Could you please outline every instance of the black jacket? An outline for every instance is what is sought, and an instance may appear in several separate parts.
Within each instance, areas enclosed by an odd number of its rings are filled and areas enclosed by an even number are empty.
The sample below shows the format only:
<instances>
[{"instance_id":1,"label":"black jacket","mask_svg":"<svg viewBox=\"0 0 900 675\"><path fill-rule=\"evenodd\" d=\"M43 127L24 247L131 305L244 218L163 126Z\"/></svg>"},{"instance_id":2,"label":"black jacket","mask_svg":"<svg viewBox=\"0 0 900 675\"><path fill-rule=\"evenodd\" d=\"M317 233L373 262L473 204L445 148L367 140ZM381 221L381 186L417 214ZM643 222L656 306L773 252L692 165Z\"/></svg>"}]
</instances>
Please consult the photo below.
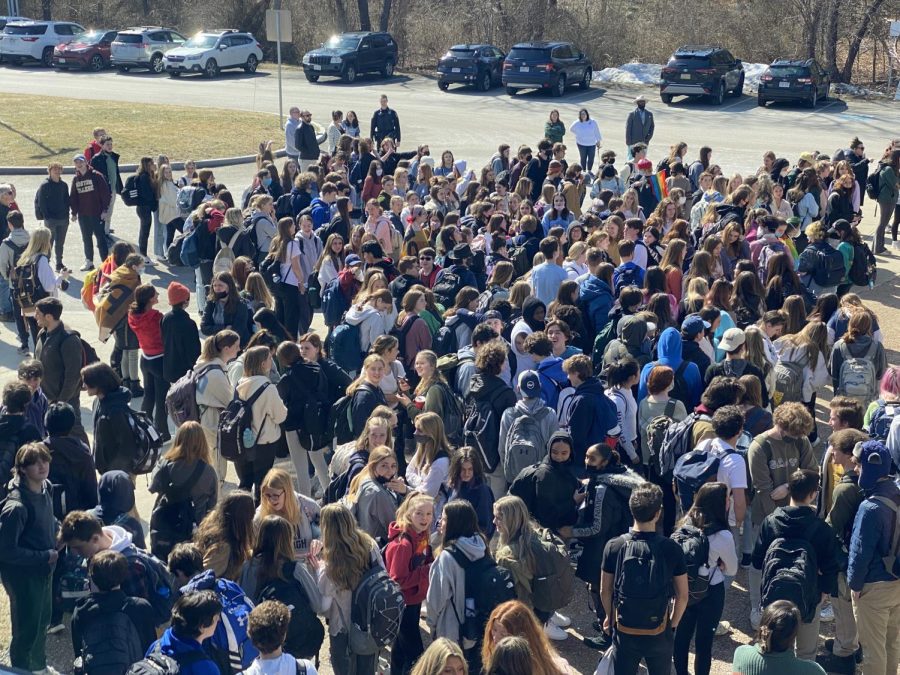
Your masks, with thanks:
<instances>
[{"instance_id":1,"label":"black jacket","mask_svg":"<svg viewBox=\"0 0 900 675\"><path fill-rule=\"evenodd\" d=\"M107 182L111 187L111 191L117 194L121 193L124 187L119 170L119 163L120 155L114 152L108 153L113 159L116 167L115 185L113 187L111 177L108 171L107 152L101 152L92 158L90 164L92 168L104 176Z\"/></svg>"},{"instance_id":2,"label":"black jacket","mask_svg":"<svg viewBox=\"0 0 900 675\"><path fill-rule=\"evenodd\" d=\"M203 312L200 329L203 335L208 336L214 335L221 330L228 328L237 332L240 337L241 349L245 348L251 332L250 327L251 320L247 305L241 300L236 301L232 312L225 311L223 324L215 323L215 311L218 300L208 300Z\"/></svg>"},{"instance_id":3,"label":"black jacket","mask_svg":"<svg viewBox=\"0 0 900 675\"><path fill-rule=\"evenodd\" d=\"M705 374L711 363L709 357L703 352L698 343L693 340L685 340L682 336L682 358L687 361L696 363L701 374Z\"/></svg>"},{"instance_id":4,"label":"black jacket","mask_svg":"<svg viewBox=\"0 0 900 675\"><path fill-rule=\"evenodd\" d=\"M137 176L138 202L137 207L152 211L158 210L158 199L150 175L146 173L142 173Z\"/></svg>"},{"instance_id":5,"label":"black jacket","mask_svg":"<svg viewBox=\"0 0 900 675\"><path fill-rule=\"evenodd\" d=\"M251 229L242 229L241 234L235 239L232 251L235 258L243 256L255 261L258 257L258 253L253 244L250 237ZM222 225L217 230L215 234L216 242L216 253L231 242L238 230L237 226L231 225Z\"/></svg>"},{"instance_id":6,"label":"black jacket","mask_svg":"<svg viewBox=\"0 0 900 675\"><path fill-rule=\"evenodd\" d=\"M536 154L523 170L522 175L532 180L531 201L535 202L540 198L544 182L549 168L550 158L543 158L540 154Z\"/></svg>"},{"instance_id":7,"label":"black jacket","mask_svg":"<svg viewBox=\"0 0 900 675\"><path fill-rule=\"evenodd\" d=\"M409 275L398 275L389 285L389 289L393 297L398 313L400 310L403 299L408 290L413 286L421 283L420 278Z\"/></svg>"},{"instance_id":8,"label":"black jacket","mask_svg":"<svg viewBox=\"0 0 900 675\"><path fill-rule=\"evenodd\" d=\"M141 644L142 651L146 651L156 638L156 614L149 602L142 598L126 596L122 590L115 590L104 593L96 592L79 601L73 612L71 625L73 650L76 656L82 655L82 636L91 629L91 624L105 616L121 611L129 617L134 625Z\"/></svg>"},{"instance_id":9,"label":"black jacket","mask_svg":"<svg viewBox=\"0 0 900 675\"><path fill-rule=\"evenodd\" d=\"M382 162L383 165L384 175L393 175L400 161L414 159L417 154L415 151L405 152L399 152L395 151Z\"/></svg>"},{"instance_id":10,"label":"black jacket","mask_svg":"<svg viewBox=\"0 0 900 675\"><path fill-rule=\"evenodd\" d=\"M54 486L54 505L57 517L60 521L68 512L76 510L86 510L94 508L98 502L98 493L97 476L93 458L87 445L79 438L71 436L51 436L44 441L50 450L52 460L48 479ZM64 504L61 496L57 496L57 486L62 486L64 493Z\"/></svg>"},{"instance_id":11,"label":"black jacket","mask_svg":"<svg viewBox=\"0 0 900 675\"><path fill-rule=\"evenodd\" d=\"M500 420L505 410L515 406L517 400L515 393L499 376L477 371L472 378L469 394L474 400L490 400L495 417Z\"/></svg>"},{"instance_id":12,"label":"black jacket","mask_svg":"<svg viewBox=\"0 0 900 675\"><path fill-rule=\"evenodd\" d=\"M115 469L132 472L137 450L136 444L130 424L129 404L131 400L131 393L123 386L99 399L94 415L94 453L96 468L102 474Z\"/></svg>"},{"instance_id":13,"label":"black jacket","mask_svg":"<svg viewBox=\"0 0 900 675\"><path fill-rule=\"evenodd\" d=\"M316 160L320 157L319 145L315 130L312 124L301 121L295 132L295 146L299 152L300 159L311 160Z\"/></svg>"},{"instance_id":14,"label":"black jacket","mask_svg":"<svg viewBox=\"0 0 900 675\"><path fill-rule=\"evenodd\" d=\"M325 358L321 358L318 363L327 380L328 388L328 394L327 403L331 405L344 395L347 387L353 380L346 371L331 360Z\"/></svg>"},{"instance_id":15,"label":"black jacket","mask_svg":"<svg viewBox=\"0 0 900 675\"><path fill-rule=\"evenodd\" d=\"M15 456L19 448L26 443L41 441L41 437L37 428L28 423L24 415L1 414L0 419L0 480L4 486L10 481L12 468L15 464Z\"/></svg>"},{"instance_id":16,"label":"black jacket","mask_svg":"<svg viewBox=\"0 0 900 675\"><path fill-rule=\"evenodd\" d=\"M163 316L161 323L161 329L164 349L163 356L163 377L168 383L173 383L188 372L195 364L200 354L201 348L199 333L197 325L188 313L183 308L174 308Z\"/></svg>"},{"instance_id":17,"label":"black jacket","mask_svg":"<svg viewBox=\"0 0 900 675\"><path fill-rule=\"evenodd\" d=\"M324 430L324 424L319 424L328 412L328 379L317 363L298 361L291 366L281 378L277 386L277 390L287 410L287 416L282 426L285 431L301 431L301 442L305 448L314 449L321 447L319 437ZM310 443L310 435L315 443ZM315 416L311 420L310 415ZM310 426L316 427L310 430Z\"/></svg>"},{"instance_id":18,"label":"black jacket","mask_svg":"<svg viewBox=\"0 0 900 675\"><path fill-rule=\"evenodd\" d=\"M352 422L351 427L354 436L358 436L362 432L369 417L374 409L379 405L385 405L386 401L383 393L380 387L375 387L365 382L354 392L351 404L351 418Z\"/></svg>"},{"instance_id":19,"label":"black jacket","mask_svg":"<svg viewBox=\"0 0 900 675\"><path fill-rule=\"evenodd\" d=\"M396 112L390 108L383 109L379 108L373 114L370 127L370 136L379 145L384 138L392 138L395 142L399 144L401 137L401 132L399 118Z\"/></svg>"},{"instance_id":20,"label":"black jacket","mask_svg":"<svg viewBox=\"0 0 900 675\"><path fill-rule=\"evenodd\" d=\"M54 181L48 177L40 185L35 195L34 206L36 220L43 220L51 219L68 221L69 215L69 184L62 180Z\"/></svg>"},{"instance_id":21,"label":"black jacket","mask_svg":"<svg viewBox=\"0 0 900 675\"><path fill-rule=\"evenodd\" d=\"M582 486L572 471L573 460L571 458L565 463L554 462L549 454L539 463L522 470L510 487L510 494L521 498L527 505L530 513L541 526L555 531L564 526L574 525L577 520L577 509L574 499L574 493Z\"/></svg>"},{"instance_id":22,"label":"black jacket","mask_svg":"<svg viewBox=\"0 0 900 675\"><path fill-rule=\"evenodd\" d=\"M146 549L146 545L143 528L139 520L130 514L135 506L135 489L130 477L126 472L119 470L112 470L101 475L98 485L98 505L90 510L91 514L100 520L104 526L116 525L120 526L132 535L132 542L137 548Z\"/></svg>"}]
</instances>

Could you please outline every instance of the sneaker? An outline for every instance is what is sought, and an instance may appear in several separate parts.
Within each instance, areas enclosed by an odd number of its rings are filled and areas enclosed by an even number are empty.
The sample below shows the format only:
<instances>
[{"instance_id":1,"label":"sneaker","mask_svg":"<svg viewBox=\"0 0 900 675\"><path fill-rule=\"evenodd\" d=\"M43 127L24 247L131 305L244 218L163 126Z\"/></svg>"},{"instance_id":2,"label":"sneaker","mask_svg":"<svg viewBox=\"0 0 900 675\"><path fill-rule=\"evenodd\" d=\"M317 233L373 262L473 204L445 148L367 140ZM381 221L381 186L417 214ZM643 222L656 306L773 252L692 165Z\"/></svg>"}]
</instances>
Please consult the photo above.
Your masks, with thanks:
<instances>
[{"instance_id":1,"label":"sneaker","mask_svg":"<svg viewBox=\"0 0 900 675\"><path fill-rule=\"evenodd\" d=\"M750 611L750 623L753 630L755 631L759 628L761 617L761 613L759 609L755 609Z\"/></svg>"},{"instance_id":2,"label":"sneaker","mask_svg":"<svg viewBox=\"0 0 900 675\"><path fill-rule=\"evenodd\" d=\"M54 635L62 632L66 629L63 623L57 623L59 624L50 625L47 629L46 633L49 635Z\"/></svg>"},{"instance_id":3,"label":"sneaker","mask_svg":"<svg viewBox=\"0 0 900 675\"><path fill-rule=\"evenodd\" d=\"M15 319L12 313L7 312L5 313L0 314L0 322L13 322Z\"/></svg>"},{"instance_id":4,"label":"sneaker","mask_svg":"<svg viewBox=\"0 0 900 675\"><path fill-rule=\"evenodd\" d=\"M604 633L602 633L596 637L583 637L582 642L587 646L601 652L606 652L612 644L611 640L611 636Z\"/></svg>"},{"instance_id":5,"label":"sneaker","mask_svg":"<svg viewBox=\"0 0 900 675\"><path fill-rule=\"evenodd\" d=\"M816 656L816 661L826 672L838 675L854 675L857 665L854 656L840 657L829 653Z\"/></svg>"},{"instance_id":6,"label":"sneaker","mask_svg":"<svg viewBox=\"0 0 900 675\"><path fill-rule=\"evenodd\" d=\"M83 265L79 268L81 272L85 272L90 271L94 269L94 265L92 261L90 261L86 260Z\"/></svg>"},{"instance_id":7,"label":"sneaker","mask_svg":"<svg viewBox=\"0 0 900 675\"><path fill-rule=\"evenodd\" d=\"M752 562L752 557L750 553L743 553L742 558L740 563L740 567L744 569L750 569Z\"/></svg>"},{"instance_id":8,"label":"sneaker","mask_svg":"<svg viewBox=\"0 0 900 675\"><path fill-rule=\"evenodd\" d=\"M28 347L26 346L21 346L16 350L19 355L27 357L30 356L30 351Z\"/></svg>"},{"instance_id":9,"label":"sneaker","mask_svg":"<svg viewBox=\"0 0 900 675\"><path fill-rule=\"evenodd\" d=\"M145 265L153 265L153 261L149 257L145 255L144 258Z\"/></svg>"},{"instance_id":10,"label":"sneaker","mask_svg":"<svg viewBox=\"0 0 900 675\"><path fill-rule=\"evenodd\" d=\"M555 611L550 618L550 622L557 626L562 628L566 628L570 626L572 622L570 618Z\"/></svg>"},{"instance_id":11,"label":"sneaker","mask_svg":"<svg viewBox=\"0 0 900 675\"><path fill-rule=\"evenodd\" d=\"M717 625L715 632L715 636L719 637L727 635L731 632L731 624L727 621L720 621Z\"/></svg>"},{"instance_id":12,"label":"sneaker","mask_svg":"<svg viewBox=\"0 0 900 675\"><path fill-rule=\"evenodd\" d=\"M544 634L550 639L556 641L565 641L568 637L568 633L551 621L544 624Z\"/></svg>"},{"instance_id":13,"label":"sneaker","mask_svg":"<svg viewBox=\"0 0 900 675\"><path fill-rule=\"evenodd\" d=\"M820 612L820 621L827 623L834 621L834 613L833 608L831 604L828 604L822 608Z\"/></svg>"},{"instance_id":14,"label":"sneaker","mask_svg":"<svg viewBox=\"0 0 900 675\"><path fill-rule=\"evenodd\" d=\"M828 654L833 654L834 650L835 638L827 638L824 643L825 648ZM863 659L862 647L860 645L853 656L857 664L861 663Z\"/></svg>"}]
</instances>

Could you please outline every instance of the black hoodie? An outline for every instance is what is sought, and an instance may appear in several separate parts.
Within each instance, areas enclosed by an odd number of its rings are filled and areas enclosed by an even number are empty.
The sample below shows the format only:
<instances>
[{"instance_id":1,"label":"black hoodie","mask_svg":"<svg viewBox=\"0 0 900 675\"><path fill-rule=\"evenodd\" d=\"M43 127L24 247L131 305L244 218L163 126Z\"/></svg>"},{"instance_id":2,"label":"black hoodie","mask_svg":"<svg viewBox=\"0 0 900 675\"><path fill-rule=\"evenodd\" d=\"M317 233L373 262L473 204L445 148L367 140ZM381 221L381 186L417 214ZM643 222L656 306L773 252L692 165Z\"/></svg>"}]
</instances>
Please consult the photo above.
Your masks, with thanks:
<instances>
[{"instance_id":1,"label":"black hoodie","mask_svg":"<svg viewBox=\"0 0 900 675\"><path fill-rule=\"evenodd\" d=\"M546 320L546 305L540 300L533 296L529 296L524 301L522 307L522 318L529 327L534 331L542 331L545 327L545 320L539 321L534 318L534 314L538 308L543 308L545 312L545 318Z\"/></svg>"},{"instance_id":2,"label":"black hoodie","mask_svg":"<svg viewBox=\"0 0 900 675\"><path fill-rule=\"evenodd\" d=\"M52 460L48 479L54 486L54 508L56 517L61 521L69 511L91 509L98 504L98 493L97 476L93 459L87 446L81 439L73 436L51 436L44 441L50 450ZM57 490L58 485L63 490Z\"/></svg>"},{"instance_id":3,"label":"black hoodie","mask_svg":"<svg viewBox=\"0 0 900 675\"><path fill-rule=\"evenodd\" d=\"M477 371L472 378L469 394L474 400L487 400L491 401L492 408L498 420L502 418L504 411L516 405L517 399L512 389L498 376Z\"/></svg>"},{"instance_id":4,"label":"black hoodie","mask_svg":"<svg viewBox=\"0 0 900 675\"><path fill-rule=\"evenodd\" d=\"M0 418L0 480L4 486L10 481L11 471L15 463L15 456L19 448L26 443L42 440L39 431L32 425L28 423L24 415L2 414Z\"/></svg>"},{"instance_id":5,"label":"black hoodie","mask_svg":"<svg viewBox=\"0 0 900 675\"><path fill-rule=\"evenodd\" d=\"M76 656L82 653L82 637L92 623L116 612L124 612L131 620L134 625L141 644L142 653L146 651L156 638L156 614L149 602L142 598L126 596L122 590L118 589L103 593L95 592L79 601L73 612L71 625L73 650Z\"/></svg>"},{"instance_id":6,"label":"black hoodie","mask_svg":"<svg viewBox=\"0 0 900 675\"><path fill-rule=\"evenodd\" d=\"M322 439L318 438L324 430L324 424L315 424L325 418L330 405L328 399L328 380L318 363L299 361L290 366L281 378L277 386L277 390L287 410L287 416L282 426L285 431L301 431L301 442L305 448L316 449L320 447ZM310 433L315 436L314 443L310 444Z\"/></svg>"},{"instance_id":7,"label":"black hoodie","mask_svg":"<svg viewBox=\"0 0 900 675\"><path fill-rule=\"evenodd\" d=\"M98 489L99 504L89 512L99 519L105 526L114 525L120 526L131 534L133 544L142 549L146 548L144 533L140 522L130 514L135 505L134 487L128 474L123 471L115 470L103 474L100 478Z\"/></svg>"},{"instance_id":8,"label":"black hoodie","mask_svg":"<svg viewBox=\"0 0 900 675\"><path fill-rule=\"evenodd\" d=\"M550 436L547 454L541 462L522 470L510 487L510 494L521 498L527 505L530 513L541 526L553 530L558 530L562 527L574 525L577 520L577 506L574 500L574 494L582 486L571 470L574 462L572 453L566 462L556 462L552 460L549 450L556 442L565 442L572 448L572 440L565 431L558 431Z\"/></svg>"},{"instance_id":9,"label":"black hoodie","mask_svg":"<svg viewBox=\"0 0 900 675\"><path fill-rule=\"evenodd\" d=\"M98 403L94 416L94 454L97 471L102 474L112 470L132 471L137 453L137 449L130 423L129 404L131 400L131 393L123 386L105 395Z\"/></svg>"}]
</instances>

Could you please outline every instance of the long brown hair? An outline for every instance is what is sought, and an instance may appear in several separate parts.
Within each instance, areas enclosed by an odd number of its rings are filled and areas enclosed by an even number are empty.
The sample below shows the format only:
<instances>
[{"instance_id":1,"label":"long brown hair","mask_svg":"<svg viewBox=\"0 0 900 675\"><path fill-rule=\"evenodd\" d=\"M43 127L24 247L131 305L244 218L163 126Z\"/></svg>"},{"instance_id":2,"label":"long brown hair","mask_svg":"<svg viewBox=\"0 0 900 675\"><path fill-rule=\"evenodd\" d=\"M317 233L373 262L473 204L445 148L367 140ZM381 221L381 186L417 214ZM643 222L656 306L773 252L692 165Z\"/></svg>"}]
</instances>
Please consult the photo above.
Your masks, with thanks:
<instances>
[{"instance_id":1,"label":"long brown hair","mask_svg":"<svg viewBox=\"0 0 900 675\"><path fill-rule=\"evenodd\" d=\"M269 254L275 256L280 262L290 262L286 260L288 247L293 239L291 231L295 224L292 218L287 217L279 219L277 226L277 232L271 241L270 245Z\"/></svg>"},{"instance_id":2,"label":"long brown hair","mask_svg":"<svg viewBox=\"0 0 900 675\"><path fill-rule=\"evenodd\" d=\"M294 527L284 518L278 515L266 515L259 523L257 536L252 555L260 561L259 572L259 586L272 579L283 579L283 571L284 564L293 560L294 554L293 540L294 534Z\"/></svg>"},{"instance_id":3,"label":"long brown hair","mask_svg":"<svg viewBox=\"0 0 900 675\"><path fill-rule=\"evenodd\" d=\"M172 462L181 461L190 464L200 461L210 465L210 455L209 448L205 433L202 427L198 422L190 420L181 425L176 431L172 447L164 454L164 459Z\"/></svg>"},{"instance_id":4,"label":"long brown hair","mask_svg":"<svg viewBox=\"0 0 900 675\"><path fill-rule=\"evenodd\" d=\"M358 527L352 513L345 507L338 503L326 505L320 512L321 539L323 547L322 556L325 566L325 572L338 590L354 590L371 563L373 552L373 539Z\"/></svg>"},{"instance_id":5,"label":"long brown hair","mask_svg":"<svg viewBox=\"0 0 900 675\"><path fill-rule=\"evenodd\" d=\"M255 512L253 497L246 491L236 490L222 497L212 511L203 519L194 535L194 541L203 552L225 542L229 548L229 569L239 568L250 557L254 534L253 520Z\"/></svg>"}]
</instances>

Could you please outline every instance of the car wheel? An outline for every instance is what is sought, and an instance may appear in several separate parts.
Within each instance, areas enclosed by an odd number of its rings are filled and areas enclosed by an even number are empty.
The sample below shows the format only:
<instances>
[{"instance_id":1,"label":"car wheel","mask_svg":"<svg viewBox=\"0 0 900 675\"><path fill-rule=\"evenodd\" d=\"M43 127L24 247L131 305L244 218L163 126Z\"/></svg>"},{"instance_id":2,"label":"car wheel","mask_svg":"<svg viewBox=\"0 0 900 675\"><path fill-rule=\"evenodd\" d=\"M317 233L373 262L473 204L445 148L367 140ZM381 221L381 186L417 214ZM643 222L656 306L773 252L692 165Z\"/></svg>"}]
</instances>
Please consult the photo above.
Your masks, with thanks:
<instances>
[{"instance_id":1,"label":"car wheel","mask_svg":"<svg viewBox=\"0 0 900 675\"><path fill-rule=\"evenodd\" d=\"M514 87L508 86L506 88L506 93L510 96L514 96L518 93L518 89Z\"/></svg>"},{"instance_id":2,"label":"car wheel","mask_svg":"<svg viewBox=\"0 0 900 675\"><path fill-rule=\"evenodd\" d=\"M177 71L168 71L168 74L170 78L179 78L181 74L181 73Z\"/></svg>"},{"instance_id":3,"label":"car wheel","mask_svg":"<svg viewBox=\"0 0 900 675\"><path fill-rule=\"evenodd\" d=\"M731 94L735 97L739 97L742 96L745 78L744 74L741 74L738 84Z\"/></svg>"},{"instance_id":4,"label":"car wheel","mask_svg":"<svg viewBox=\"0 0 900 675\"><path fill-rule=\"evenodd\" d=\"M566 87L566 80L564 75L561 75L558 80L553 90L553 96L560 97L564 95Z\"/></svg>"},{"instance_id":5,"label":"car wheel","mask_svg":"<svg viewBox=\"0 0 900 675\"><path fill-rule=\"evenodd\" d=\"M348 64L345 68L342 78L346 83L351 84L355 82L357 78L357 74L356 67L352 64Z\"/></svg>"},{"instance_id":6,"label":"car wheel","mask_svg":"<svg viewBox=\"0 0 900 675\"><path fill-rule=\"evenodd\" d=\"M42 51L41 62L43 66L48 68L52 66L53 48L51 47L47 47Z\"/></svg>"},{"instance_id":7,"label":"car wheel","mask_svg":"<svg viewBox=\"0 0 900 675\"><path fill-rule=\"evenodd\" d=\"M209 59L204 69L205 75L209 78L214 78L218 76L219 72L219 68L217 62L213 59Z\"/></svg>"},{"instance_id":8,"label":"car wheel","mask_svg":"<svg viewBox=\"0 0 900 675\"><path fill-rule=\"evenodd\" d=\"M808 106L813 109L815 108L818 102L818 93L816 89L814 89L810 98L807 102Z\"/></svg>"},{"instance_id":9,"label":"car wheel","mask_svg":"<svg viewBox=\"0 0 900 675\"><path fill-rule=\"evenodd\" d=\"M481 76L479 83L479 89L484 92L486 92L490 90L492 86L492 80L490 72L484 72Z\"/></svg>"},{"instance_id":10,"label":"car wheel","mask_svg":"<svg viewBox=\"0 0 900 675\"><path fill-rule=\"evenodd\" d=\"M125 73L129 72L130 67L128 66L118 66L118 71L122 73Z\"/></svg>"},{"instance_id":11,"label":"car wheel","mask_svg":"<svg viewBox=\"0 0 900 675\"><path fill-rule=\"evenodd\" d=\"M661 101L665 104L671 104L671 103L673 99L673 94L661 93L660 95Z\"/></svg>"},{"instance_id":12,"label":"car wheel","mask_svg":"<svg viewBox=\"0 0 900 675\"><path fill-rule=\"evenodd\" d=\"M388 60L384 65L382 71L382 76L385 78L391 78L394 73L394 65L393 61Z\"/></svg>"},{"instance_id":13,"label":"car wheel","mask_svg":"<svg viewBox=\"0 0 900 675\"><path fill-rule=\"evenodd\" d=\"M449 83L442 81L438 81L438 88L442 91L446 92L447 91L449 87Z\"/></svg>"},{"instance_id":14,"label":"car wheel","mask_svg":"<svg viewBox=\"0 0 900 675\"><path fill-rule=\"evenodd\" d=\"M758 96L757 101L758 106L763 107L765 107L767 102L762 96Z\"/></svg>"},{"instance_id":15,"label":"car wheel","mask_svg":"<svg viewBox=\"0 0 900 675\"><path fill-rule=\"evenodd\" d=\"M103 58L100 54L96 54L91 57L89 64L89 69L94 72L98 72L104 69L105 63Z\"/></svg>"},{"instance_id":16,"label":"car wheel","mask_svg":"<svg viewBox=\"0 0 900 675\"><path fill-rule=\"evenodd\" d=\"M314 83L318 81L320 76L316 74L310 72L306 72L305 75L306 79L310 82Z\"/></svg>"},{"instance_id":17,"label":"car wheel","mask_svg":"<svg viewBox=\"0 0 900 675\"><path fill-rule=\"evenodd\" d=\"M150 68L152 72L159 74L165 71L164 65L163 58L161 54L155 54L151 59L150 64Z\"/></svg>"},{"instance_id":18,"label":"car wheel","mask_svg":"<svg viewBox=\"0 0 900 675\"><path fill-rule=\"evenodd\" d=\"M244 67L245 72L250 73L255 73L257 69L259 64L258 59L255 54L251 54L248 58Z\"/></svg>"},{"instance_id":19,"label":"car wheel","mask_svg":"<svg viewBox=\"0 0 900 675\"><path fill-rule=\"evenodd\" d=\"M725 87L724 82L720 82L716 90L716 93L712 95L712 101L713 105L720 106L723 104L725 95Z\"/></svg>"},{"instance_id":20,"label":"car wheel","mask_svg":"<svg viewBox=\"0 0 900 675\"><path fill-rule=\"evenodd\" d=\"M590 88L591 84L592 77L592 73L591 69L585 69L582 80L580 84L581 89L586 90Z\"/></svg>"}]
</instances>

